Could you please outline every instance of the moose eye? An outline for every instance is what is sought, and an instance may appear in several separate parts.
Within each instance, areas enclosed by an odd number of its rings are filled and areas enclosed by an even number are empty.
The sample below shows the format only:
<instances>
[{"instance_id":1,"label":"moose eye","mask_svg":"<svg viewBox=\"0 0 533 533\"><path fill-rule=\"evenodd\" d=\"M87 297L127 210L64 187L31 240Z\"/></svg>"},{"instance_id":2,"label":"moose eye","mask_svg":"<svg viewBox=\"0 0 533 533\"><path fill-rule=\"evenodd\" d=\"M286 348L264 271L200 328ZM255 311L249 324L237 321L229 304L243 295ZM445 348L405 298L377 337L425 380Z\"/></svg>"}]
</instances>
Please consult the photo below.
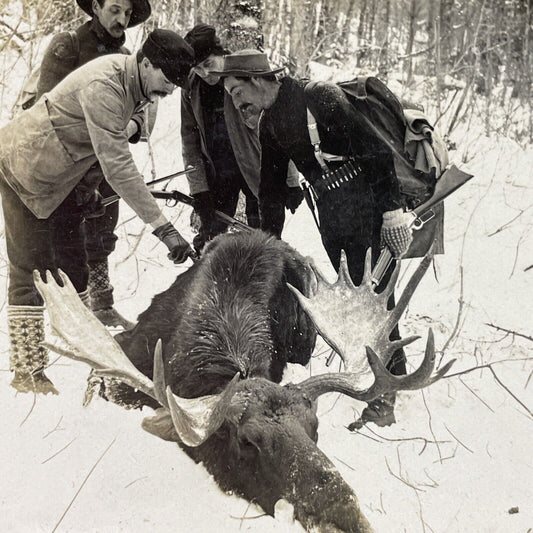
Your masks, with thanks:
<instances>
[{"instance_id":1,"label":"moose eye","mask_svg":"<svg viewBox=\"0 0 533 533\"><path fill-rule=\"evenodd\" d=\"M260 449L260 445L257 439L252 439L246 436L242 436L239 440L239 444L241 452L246 453L256 452Z\"/></svg>"}]
</instances>

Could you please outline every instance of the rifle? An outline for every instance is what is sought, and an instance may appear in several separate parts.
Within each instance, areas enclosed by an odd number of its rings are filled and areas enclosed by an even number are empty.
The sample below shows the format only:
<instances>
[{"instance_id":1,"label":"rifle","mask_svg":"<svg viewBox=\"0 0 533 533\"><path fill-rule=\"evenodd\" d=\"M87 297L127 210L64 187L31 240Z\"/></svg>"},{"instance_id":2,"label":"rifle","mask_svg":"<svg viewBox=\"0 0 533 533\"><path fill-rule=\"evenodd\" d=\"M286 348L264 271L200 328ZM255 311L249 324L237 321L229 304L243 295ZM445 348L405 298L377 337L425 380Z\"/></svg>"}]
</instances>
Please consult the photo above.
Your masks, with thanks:
<instances>
[{"instance_id":1,"label":"rifle","mask_svg":"<svg viewBox=\"0 0 533 533\"><path fill-rule=\"evenodd\" d=\"M164 199L168 201L180 202L190 206L194 206L194 199L190 196L177 190L167 191L154 191L150 191L154 198ZM253 231L251 227L244 223L220 211L215 210L215 217L224 222L240 230L247 232Z\"/></svg>"},{"instance_id":2,"label":"rifle","mask_svg":"<svg viewBox=\"0 0 533 533\"><path fill-rule=\"evenodd\" d=\"M170 180L178 176L192 172L196 170L196 168L191 166L184 170L179 171L161 178L156 179L145 183L146 186L149 187L162 182ZM106 198L104 198L101 202L104 207L109 205L121 199L119 195L113 195Z\"/></svg>"},{"instance_id":3,"label":"rifle","mask_svg":"<svg viewBox=\"0 0 533 533\"><path fill-rule=\"evenodd\" d=\"M433 209L436 205L440 203L473 177L473 175L464 172L452 164L448 167L437 181L433 195L425 202L421 204L411 211L414 216L411 225L412 229L417 230L421 229L423 225L435 216ZM380 284L386 272L393 260L393 256L388 247L384 247L372 272L371 281L374 287Z\"/></svg>"}]
</instances>

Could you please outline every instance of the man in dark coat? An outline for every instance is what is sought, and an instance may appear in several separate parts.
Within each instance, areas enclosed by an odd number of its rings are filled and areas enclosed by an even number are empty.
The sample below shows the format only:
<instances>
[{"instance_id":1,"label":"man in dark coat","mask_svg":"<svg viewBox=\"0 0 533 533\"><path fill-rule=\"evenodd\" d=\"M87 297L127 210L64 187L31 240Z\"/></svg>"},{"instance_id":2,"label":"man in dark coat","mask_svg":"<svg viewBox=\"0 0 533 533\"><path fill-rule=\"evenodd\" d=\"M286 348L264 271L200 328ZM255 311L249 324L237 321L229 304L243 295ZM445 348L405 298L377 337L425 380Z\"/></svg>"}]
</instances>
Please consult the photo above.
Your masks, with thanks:
<instances>
[{"instance_id":1,"label":"man in dark coat","mask_svg":"<svg viewBox=\"0 0 533 533\"><path fill-rule=\"evenodd\" d=\"M260 125L261 159L261 178L259 192L261 228L281 237L284 221L284 184L290 159L316 191L322 241L333 265L338 271L341 251L345 250L352 279L357 284L361 283L367 247L372 247L374 262L379 254L381 243L386 244L397 258L407 250L412 238L409 226L411 216L403 211L404 204L395 172L391 149L370 132L339 87L330 83L313 83L310 90L305 90L307 83L286 76L279 81L276 76L282 69L272 70L265 55L253 50L245 50L225 57L224 69L217 73L225 77L225 88L232 97L235 106L245 118L259 108L264 110ZM384 425L394 421L393 409L394 397L390 395L372 402L363 412L362 419ZM399 349L392 358L388 368L395 374L405 374L405 354ZM310 139L309 123L314 123L320 138L320 148L316 151ZM396 327L390 338L400 338ZM377 289L381 290L391 272ZM331 175L343 178L330 180Z\"/></svg>"},{"instance_id":2,"label":"man in dark coat","mask_svg":"<svg viewBox=\"0 0 533 533\"><path fill-rule=\"evenodd\" d=\"M195 249L200 250L206 242L224 231L228 225L216 219L214 211L218 210L233 217L236 212L240 190L244 194L246 201L246 213L248 225L255 228L259 226L259 216L257 200L244 179L234 154L225 117L225 100L229 100L231 105L231 99L225 92L220 78L208 75L209 68L222 68L223 56L229 52L222 47L214 27L206 24L198 24L186 34L185 39L195 51L195 66L190 73L187 86L182 92L181 107L181 130L183 159L187 167L195 167L194 171L187 174L190 192L195 201L195 210L200 219L200 229L194 240Z\"/></svg>"},{"instance_id":3,"label":"man in dark coat","mask_svg":"<svg viewBox=\"0 0 533 533\"><path fill-rule=\"evenodd\" d=\"M137 25L145 21L151 13L150 5L147 0L76 0L78 4L92 18L75 30L75 35L70 32L62 32L54 36L44 55L40 70L36 99L53 88L73 70L98 57L109 54L127 54L131 53L124 47L126 29ZM104 178L101 167L97 161L77 187L77 202L85 206L85 219L86 248L88 256L90 305L95 315L107 326L121 326L127 330L134 325L120 315L114 307L113 289L109 277L108 257L114 249L117 238L114 232L118 221L119 213L119 201L102 208L98 200L115 194L109 184ZM137 142L140 138L143 121L143 112L133 116L128 128L130 142ZM94 191L94 183L100 183L96 198Z\"/></svg>"}]
</instances>

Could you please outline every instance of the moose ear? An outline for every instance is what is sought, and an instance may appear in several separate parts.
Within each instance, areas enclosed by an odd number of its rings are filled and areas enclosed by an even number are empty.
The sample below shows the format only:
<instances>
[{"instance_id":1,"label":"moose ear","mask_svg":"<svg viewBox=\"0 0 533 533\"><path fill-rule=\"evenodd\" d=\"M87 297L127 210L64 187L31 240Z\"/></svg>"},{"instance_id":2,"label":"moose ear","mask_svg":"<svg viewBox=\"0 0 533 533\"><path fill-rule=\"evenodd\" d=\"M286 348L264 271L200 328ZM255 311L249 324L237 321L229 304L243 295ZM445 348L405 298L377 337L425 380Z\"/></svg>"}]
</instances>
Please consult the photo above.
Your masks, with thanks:
<instances>
[{"instance_id":1,"label":"moose ear","mask_svg":"<svg viewBox=\"0 0 533 533\"><path fill-rule=\"evenodd\" d=\"M142 428L146 431L164 440L175 442L180 442L180 439L175 429L170 412L165 408L161 408L156 410L155 416L145 418L142 422Z\"/></svg>"}]
</instances>

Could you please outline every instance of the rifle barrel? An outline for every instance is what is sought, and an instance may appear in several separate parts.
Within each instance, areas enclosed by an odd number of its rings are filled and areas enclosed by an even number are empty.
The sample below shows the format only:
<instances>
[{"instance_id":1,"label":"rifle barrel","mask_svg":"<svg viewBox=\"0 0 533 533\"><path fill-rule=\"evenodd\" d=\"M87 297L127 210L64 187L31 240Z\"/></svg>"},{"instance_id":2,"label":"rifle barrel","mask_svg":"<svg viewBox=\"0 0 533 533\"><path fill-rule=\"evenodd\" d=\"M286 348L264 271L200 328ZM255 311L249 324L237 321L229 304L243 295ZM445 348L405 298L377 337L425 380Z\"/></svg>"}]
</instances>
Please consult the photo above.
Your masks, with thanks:
<instances>
[{"instance_id":1,"label":"rifle barrel","mask_svg":"<svg viewBox=\"0 0 533 533\"><path fill-rule=\"evenodd\" d=\"M146 186L150 187L151 186L174 178L178 176L192 172L196 170L196 167L189 167L188 169L182 170L161 178L156 179L146 183ZM102 204L104 207L109 205L119 200L120 200L120 196L115 194L106 198L102 199Z\"/></svg>"}]
</instances>

